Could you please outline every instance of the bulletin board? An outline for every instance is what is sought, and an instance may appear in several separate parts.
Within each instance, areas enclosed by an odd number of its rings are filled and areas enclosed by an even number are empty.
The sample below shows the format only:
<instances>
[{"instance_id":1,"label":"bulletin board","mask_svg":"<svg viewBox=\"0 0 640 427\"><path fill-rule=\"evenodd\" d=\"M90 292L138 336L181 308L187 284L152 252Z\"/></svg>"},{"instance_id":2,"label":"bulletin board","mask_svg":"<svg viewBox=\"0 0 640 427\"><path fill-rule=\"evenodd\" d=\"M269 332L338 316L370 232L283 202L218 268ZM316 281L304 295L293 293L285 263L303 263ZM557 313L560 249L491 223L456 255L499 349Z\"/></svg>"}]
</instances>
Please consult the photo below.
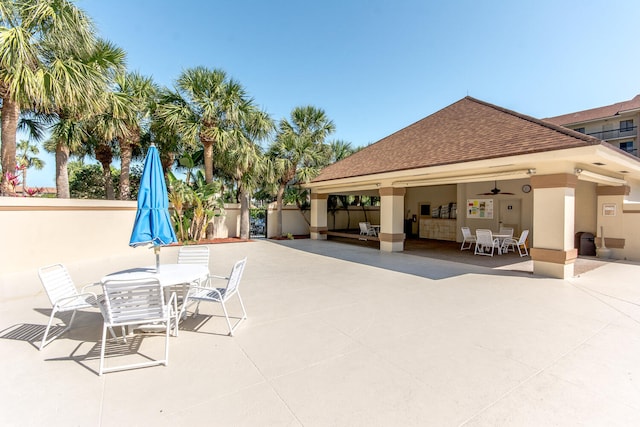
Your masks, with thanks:
<instances>
[{"instance_id":1,"label":"bulletin board","mask_svg":"<svg viewBox=\"0 0 640 427\"><path fill-rule=\"evenodd\" d=\"M493 199L468 199L467 202L466 213L467 211L467 218L482 219L493 219L494 211L493 203Z\"/></svg>"}]
</instances>

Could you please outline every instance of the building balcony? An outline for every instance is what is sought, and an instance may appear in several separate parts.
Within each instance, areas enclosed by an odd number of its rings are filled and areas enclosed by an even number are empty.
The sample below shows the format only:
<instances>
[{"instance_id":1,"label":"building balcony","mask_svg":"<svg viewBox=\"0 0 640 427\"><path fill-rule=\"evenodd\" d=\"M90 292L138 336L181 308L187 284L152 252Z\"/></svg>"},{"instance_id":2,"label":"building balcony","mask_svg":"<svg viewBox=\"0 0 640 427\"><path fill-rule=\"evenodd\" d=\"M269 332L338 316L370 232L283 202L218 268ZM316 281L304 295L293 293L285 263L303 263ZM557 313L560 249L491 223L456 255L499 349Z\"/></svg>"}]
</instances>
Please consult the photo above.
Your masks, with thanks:
<instances>
[{"instance_id":1,"label":"building balcony","mask_svg":"<svg viewBox=\"0 0 640 427\"><path fill-rule=\"evenodd\" d=\"M599 139L604 140L609 140L613 139L622 138L635 137L637 134L637 126L631 126L633 127L628 127L597 132L588 133L588 135L593 136Z\"/></svg>"}]
</instances>

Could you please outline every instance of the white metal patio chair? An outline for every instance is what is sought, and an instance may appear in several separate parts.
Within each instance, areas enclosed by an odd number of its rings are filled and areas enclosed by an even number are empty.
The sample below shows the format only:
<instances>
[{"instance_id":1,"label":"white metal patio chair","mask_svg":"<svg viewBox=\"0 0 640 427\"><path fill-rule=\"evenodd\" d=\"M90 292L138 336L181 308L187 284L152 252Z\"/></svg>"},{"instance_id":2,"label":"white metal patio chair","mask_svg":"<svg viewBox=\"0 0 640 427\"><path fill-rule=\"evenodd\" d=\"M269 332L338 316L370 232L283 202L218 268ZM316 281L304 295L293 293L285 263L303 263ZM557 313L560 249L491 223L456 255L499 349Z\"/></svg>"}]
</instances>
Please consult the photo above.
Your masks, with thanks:
<instances>
[{"instance_id":1,"label":"white metal patio chair","mask_svg":"<svg viewBox=\"0 0 640 427\"><path fill-rule=\"evenodd\" d=\"M512 239L507 239L503 242L503 246L502 248L503 252L512 249L514 252L517 247L520 257L528 256L528 250L526 246L526 240L528 236L529 231L528 229L523 231L518 239L510 238Z\"/></svg>"},{"instance_id":2,"label":"white metal patio chair","mask_svg":"<svg viewBox=\"0 0 640 427\"><path fill-rule=\"evenodd\" d=\"M202 245L193 245L191 246L183 246L179 249L177 261L178 264L196 264L206 266L209 272L210 251L208 246ZM179 319L186 313L187 303L187 296L191 285L207 286L207 281L208 283L210 275L209 273L195 282L172 287L172 290L177 292L178 304L180 308Z\"/></svg>"},{"instance_id":3,"label":"white metal patio chair","mask_svg":"<svg viewBox=\"0 0 640 427\"><path fill-rule=\"evenodd\" d=\"M209 258L210 254L209 247L205 245L193 245L189 246L181 246L179 250L178 255L177 264L200 264L209 267Z\"/></svg>"},{"instance_id":4,"label":"white metal patio chair","mask_svg":"<svg viewBox=\"0 0 640 427\"><path fill-rule=\"evenodd\" d=\"M476 229L476 244L474 252L475 255L484 255L493 256L495 248L500 254L501 252L499 239L493 238L491 230L485 229ZM488 248L491 251L487 252Z\"/></svg>"},{"instance_id":5,"label":"white metal patio chair","mask_svg":"<svg viewBox=\"0 0 640 427\"><path fill-rule=\"evenodd\" d=\"M236 262L231 271L230 275L226 277L211 275L207 286L192 285L188 297L188 302L194 301L198 303L194 312L195 317L199 312L199 306L201 302L206 302L221 303L229 330L229 335L233 337L233 333L239 324L248 317L239 291L240 282L243 274L247 259L245 258ZM232 327L226 304L233 295L237 295L242 311L242 316ZM214 279L220 279L228 281L225 287L217 288L212 286Z\"/></svg>"},{"instance_id":6,"label":"white metal patio chair","mask_svg":"<svg viewBox=\"0 0 640 427\"><path fill-rule=\"evenodd\" d=\"M360 235L369 236L377 236L377 233L374 227L368 222L360 222L359 225L360 231Z\"/></svg>"},{"instance_id":7,"label":"white metal patio chair","mask_svg":"<svg viewBox=\"0 0 640 427\"><path fill-rule=\"evenodd\" d=\"M464 250L471 249L472 247L476 242L476 238L471 232L469 227L461 227L461 229L463 237L463 241L460 250Z\"/></svg>"},{"instance_id":8,"label":"white metal patio chair","mask_svg":"<svg viewBox=\"0 0 640 427\"><path fill-rule=\"evenodd\" d=\"M61 264L55 264L39 268L38 273L39 277L44 287L48 297L53 307L40 346L40 350L70 329L73 323L77 310L81 309L98 308L98 300L96 294L91 292L87 292L86 289L96 284L91 284L84 286L79 293L66 268ZM55 316L58 313L71 312L71 317L66 327L59 333L47 339ZM115 335L111 329L112 336Z\"/></svg>"},{"instance_id":9,"label":"white metal patio chair","mask_svg":"<svg viewBox=\"0 0 640 427\"><path fill-rule=\"evenodd\" d=\"M165 304L164 291L158 279L150 277L142 279L128 280L107 280L102 284L105 298L104 303L100 305L103 312L104 320L101 346L99 375L108 372L159 365L168 365L170 331L173 325L176 335L178 326L176 297L173 292ZM123 328L137 325L151 324L163 325L165 330L165 347L164 358L156 360L107 368L104 365L106 342L106 329L118 326ZM126 337L124 333L122 338L126 343Z\"/></svg>"}]
</instances>

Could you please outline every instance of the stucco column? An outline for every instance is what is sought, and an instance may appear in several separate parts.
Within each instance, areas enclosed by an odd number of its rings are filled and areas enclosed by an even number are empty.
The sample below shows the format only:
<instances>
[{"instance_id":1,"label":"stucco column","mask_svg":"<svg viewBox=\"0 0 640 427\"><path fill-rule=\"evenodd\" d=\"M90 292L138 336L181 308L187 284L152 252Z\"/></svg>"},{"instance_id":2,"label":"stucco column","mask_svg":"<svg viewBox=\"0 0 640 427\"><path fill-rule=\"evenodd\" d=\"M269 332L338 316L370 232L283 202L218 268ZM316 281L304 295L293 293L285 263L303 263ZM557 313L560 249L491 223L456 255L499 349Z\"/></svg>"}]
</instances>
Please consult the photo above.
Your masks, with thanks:
<instances>
[{"instance_id":1,"label":"stucco column","mask_svg":"<svg viewBox=\"0 0 640 427\"><path fill-rule=\"evenodd\" d=\"M554 174L552 175L535 175L531 177L531 184L533 188L533 242L535 247L531 248L530 253L533 263L533 274L564 279L573 277L575 260L577 256L577 251L574 247L574 238L575 188L577 184L577 177L572 174Z\"/></svg>"},{"instance_id":2,"label":"stucco column","mask_svg":"<svg viewBox=\"0 0 640 427\"><path fill-rule=\"evenodd\" d=\"M404 197L407 189L401 188L386 187L380 189L379 192L381 198L380 217L380 224L381 226L379 235L381 251L391 252L402 251L404 248L404 241L405 237L404 230Z\"/></svg>"},{"instance_id":3,"label":"stucco column","mask_svg":"<svg viewBox=\"0 0 640 427\"><path fill-rule=\"evenodd\" d=\"M310 238L316 240L327 240L327 235L326 233L328 229L327 224L327 206L328 194L325 194L311 193L310 234Z\"/></svg>"}]
</instances>

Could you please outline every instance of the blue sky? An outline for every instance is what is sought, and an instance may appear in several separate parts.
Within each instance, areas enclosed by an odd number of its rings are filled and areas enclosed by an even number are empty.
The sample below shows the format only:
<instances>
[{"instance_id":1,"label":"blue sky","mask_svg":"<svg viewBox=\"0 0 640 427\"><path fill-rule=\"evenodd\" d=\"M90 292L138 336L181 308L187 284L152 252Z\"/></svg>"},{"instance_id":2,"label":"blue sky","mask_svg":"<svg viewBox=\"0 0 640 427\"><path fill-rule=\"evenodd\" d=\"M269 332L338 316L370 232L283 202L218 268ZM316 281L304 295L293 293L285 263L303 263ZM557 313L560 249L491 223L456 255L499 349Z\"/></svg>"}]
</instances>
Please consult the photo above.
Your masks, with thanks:
<instances>
[{"instance_id":1,"label":"blue sky","mask_svg":"<svg viewBox=\"0 0 640 427\"><path fill-rule=\"evenodd\" d=\"M331 138L345 140L356 146L372 143L468 95L539 119L628 100L640 93L640 55L636 54L637 22L640 17L640 2L633 0L542 0L502 1L452 0L448 1L412 0L326 0L322 1L286 0L77 0L76 4L92 17L101 35L127 51L128 68L153 77L157 83L170 87L182 70L197 66L222 69L242 84L257 103L277 120L287 116L295 106L312 105L324 109L337 127ZM44 171L29 171L29 186L54 186L54 159L42 156L48 164Z\"/></svg>"}]
</instances>

